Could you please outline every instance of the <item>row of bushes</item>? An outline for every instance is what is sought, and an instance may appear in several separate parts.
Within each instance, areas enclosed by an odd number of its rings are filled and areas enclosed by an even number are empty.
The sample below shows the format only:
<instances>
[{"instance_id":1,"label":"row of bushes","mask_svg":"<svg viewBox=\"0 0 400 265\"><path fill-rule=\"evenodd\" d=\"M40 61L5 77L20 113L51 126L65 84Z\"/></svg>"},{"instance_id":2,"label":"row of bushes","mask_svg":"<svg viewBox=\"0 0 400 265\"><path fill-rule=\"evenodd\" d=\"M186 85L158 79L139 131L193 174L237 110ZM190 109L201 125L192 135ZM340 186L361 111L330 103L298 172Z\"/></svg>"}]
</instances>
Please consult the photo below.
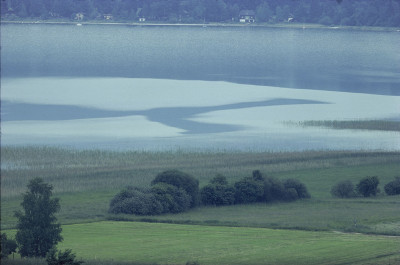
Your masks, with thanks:
<instances>
[{"instance_id":1,"label":"row of bushes","mask_svg":"<svg viewBox=\"0 0 400 265\"><path fill-rule=\"evenodd\" d=\"M332 187L331 192L332 196L342 198L348 198L360 196L368 197L372 196L376 196L380 191L378 187L379 183L378 177L375 176L371 177L366 177L361 180L356 186L349 180L342 181L338 183ZM396 177L395 180L388 183L383 187L387 195L400 195L400 177Z\"/></svg>"},{"instance_id":2,"label":"row of bushes","mask_svg":"<svg viewBox=\"0 0 400 265\"><path fill-rule=\"evenodd\" d=\"M291 201L303 198L309 198L310 196L305 185L298 180L290 179L283 181L269 177L264 178L259 170L253 171L252 177L247 177L238 181L233 185L229 185L225 177L221 175L218 175L210 181L210 183L202 188L200 192L201 196L201 200L204 205L213 205L217 206L224 205L261 202L268 202L276 200L285 201Z\"/></svg>"},{"instance_id":3,"label":"row of bushes","mask_svg":"<svg viewBox=\"0 0 400 265\"><path fill-rule=\"evenodd\" d=\"M213 205L218 206L236 204L262 202L268 202L276 200L287 201L292 201L303 198L309 198L310 196L305 185L297 180L291 179L283 181L273 178L264 178L259 170L253 171L252 177L247 177L238 181L231 186L223 175L218 175L200 190L198 180L187 174L176 170L161 172L151 183L151 187L146 189L134 187L127 187L115 196L110 203L109 212L115 214L156 215L166 213L178 213L183 212L202 203L204 205Z\"/></svg>"}]
</instances>

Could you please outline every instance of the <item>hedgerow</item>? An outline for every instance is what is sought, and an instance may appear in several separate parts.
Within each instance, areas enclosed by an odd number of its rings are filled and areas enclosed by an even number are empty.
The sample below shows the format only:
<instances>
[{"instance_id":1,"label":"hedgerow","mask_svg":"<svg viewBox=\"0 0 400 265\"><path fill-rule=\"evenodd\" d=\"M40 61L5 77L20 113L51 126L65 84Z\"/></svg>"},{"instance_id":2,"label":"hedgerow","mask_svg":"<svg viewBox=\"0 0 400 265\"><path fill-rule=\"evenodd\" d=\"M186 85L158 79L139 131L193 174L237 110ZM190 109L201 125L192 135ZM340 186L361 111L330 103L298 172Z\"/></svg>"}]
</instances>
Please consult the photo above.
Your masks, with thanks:
<instances>
[{"instance_id":1,"label":"hedgerow","mask_svg":"<svg viewBox=\"0 0 400 265\"><path fill-rule=\"evenodd\" d=\"M219 175L215 177L199 191L198 185L198 180L187 174L176 170L161 172L152 182L152 186L148 189L144 189L133 187L127 187L119 193L111 200L109 212L115 214L123 213L127 214L144 215L155 215L167 213L178 213L183 212L197 205L198 197L200 197L202 205L210 205L219 206L248 203L277 201L292 201L311 197L305 185L298 180L294 179L289 179L282 181L270 177L264 178L259 170L254 170L252 176L243 178L232 185L229 184L225 176Z\"/></svg>"}]
</instances>

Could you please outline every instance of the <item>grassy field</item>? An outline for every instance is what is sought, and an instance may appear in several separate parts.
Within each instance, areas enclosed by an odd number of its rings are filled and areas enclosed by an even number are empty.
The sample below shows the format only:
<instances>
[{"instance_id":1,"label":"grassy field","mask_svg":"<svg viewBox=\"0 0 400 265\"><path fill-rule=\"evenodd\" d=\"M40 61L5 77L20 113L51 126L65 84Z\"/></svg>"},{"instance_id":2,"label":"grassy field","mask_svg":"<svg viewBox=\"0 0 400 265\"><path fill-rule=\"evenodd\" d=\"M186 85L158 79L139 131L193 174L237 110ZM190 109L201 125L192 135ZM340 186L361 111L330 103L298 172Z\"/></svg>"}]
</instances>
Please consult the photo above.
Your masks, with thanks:
<instances>
[{"instance_id":1,"label":"grassy field","mask_svg":"<svg viewBox=\"0 0 400 265\"><path fill-rule=\"evenodd\" d=\"M338 230L368 232L399 234L400 210L399 197L380 196L368 199L360 198L345 200L331 198L330 191L332 185L342 180L349 179L355 183L367 175L378 175L382 185L392 180L400 171L400 154L395 152L391 153L363 152L312 152L290 153L212 152L135 152L87 151L32 147L2 147L1 197L2 229L14 228L16 221L12 213L18 209L21 201L21 195L25 190L29 179L39 176L54 186L56 196L61 199L61 211L58 216L62 224L85 223L116 218L107 214L109 202L118 191L127 185L148 186L156 174L164 170L176 168L191 174L200 180L200 185L204 185L218 173L224 174L231 183L245 176L250 176L253 169L259 169L266 175L270 175L280 178L297 178L306 184L313 199L290 203L280 203L245 206L239 205L223 208L198 208L179 215L165 215L157 217L146 217L146 220L185 223L213 223L223 225L247 226L315 230ZM132 217L137 220L143 218ZM225 211L223 215L217 214Z\"/></svg>"},{"instance_id":2,"label":"grassy field","mask_svg":"<svg viewBox=\"0 0 400 265\"><path fill-rule=\"evenodd\" d=\"M85 260L100 260L104 262L111 259L121 261L134 261L140 264L156 263L161 264L184 264L188 262L198 262L198 264L341 264L393 264L400 261L400 237L375 236L358 234L349 234L330 232L319 232L276 230L268 229L185 225L127 222L96 222L98 223L69 225L63 227L64 242L60 244L59 249L70 248L75 250L77 256Z\"/></svg>"},{"instance_id":3,"label":"grassy field","mask_svg":"<svg viewBox=\"0 0 400 265\"><path fill-rule=\"evenodd\" d=\"M72 150L44 147L1 147L1 228L11 235L16 223L13 213L20 208L21 195L26 189L27 182L34 177L42 177L54 186L55 196L60 198L61 208L58 219L63 225L65 240L59 248L71 248L89 264L119 264L124 261L139 264L163 263L174 264L184 264L188 261L197 261L201 264L294 264L400 264L399 250L400 220L400 196L386 196L382 193L372 198L337 199L330 196L331 186L342 180L351 180L355 185L362 177L377 175L381 181L380 188L400 173L400 152L315 151L286 153L254 152L189 152L181 151L159 152L119 152L92 150ZM185 213L143 217L107 214L110 199L121 189L127 185L147 187L156 174L167 169L178 169L191 174L200 180L200 186L204 185L218 173L225 175L231 183L245 176L250 176L253 170L258 169L264 174L282 179L293 178L301 180L308 188L313 198L290 203L281 203L242 205L235 205L227 207L198 207ZM344 233L342 232L356 232L365 234ZM115 220L136 222L115 222ZM134 231L134 236L127 232Z\"/></svg>"}]
</instances>

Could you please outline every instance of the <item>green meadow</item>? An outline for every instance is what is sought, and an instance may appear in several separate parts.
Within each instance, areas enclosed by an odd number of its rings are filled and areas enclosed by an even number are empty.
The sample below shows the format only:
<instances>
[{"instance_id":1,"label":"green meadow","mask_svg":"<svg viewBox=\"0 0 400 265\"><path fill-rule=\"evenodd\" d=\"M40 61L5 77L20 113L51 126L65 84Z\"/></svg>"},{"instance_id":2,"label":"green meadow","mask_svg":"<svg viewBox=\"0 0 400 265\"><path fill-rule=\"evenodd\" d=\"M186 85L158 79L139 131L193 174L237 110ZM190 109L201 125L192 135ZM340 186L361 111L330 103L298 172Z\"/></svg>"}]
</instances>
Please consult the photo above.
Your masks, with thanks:
<instances>
[{"instance_id":1,"label":"green meadow","mask_svg":"<svg viewBox=\"0 0 400 265\"><path fill-rule=\"evenodd\" d=\"M400 238L358 234L350 234L335 232L316 232L266 229L261 228L205 226L131 222L115 222L105 221L88 224L67 225L63 227L64 242L58 246L63 249L67 248L74 249L77 255L83 259L93 262L97 261L114 263L115 261L128 262L133 260L139 264L185 264L189 262L196 262L200 264L281 264L304 264L349 264L353 263L370 264L385 262L400 262Z\"/></svg>"},{"instance_id":2,"label":"green meadow","mask_svg":"<svg viewBox=\"0 0 400 265\"><path fill-rule=\"evenodd\" d=\"M383 191L384 185L400 174L400 152L344 151L275 152L185 151L144 152L139 151L125 152L68 149L44 147L1 147L1 230L12 236L16 223L13 213L20 208L23 193L29 180L38 176L54 186L54 196L60 197L61 211L57 216L63 227L64 242L60 243L59 249L70 248L89 264L181 264L188 262L203 264L400 264L400 196L386 196ZM170 169L177 169L188 173L199 179L201 187L218 173L225 175L230 183L251 174L256 168L267 176L273 176L280 179L293 178L299 179L307 186L312 198L289 203L263 203L222 207L198 207L184 213L149 216L113 215L107 213L110 199L126 185L146 187L158 173ZM332 198L330 188L340 180L350 180L355 184L365 176L379 176L381 193L377 197L344 199Z\"/></svg>"}]
</instances>

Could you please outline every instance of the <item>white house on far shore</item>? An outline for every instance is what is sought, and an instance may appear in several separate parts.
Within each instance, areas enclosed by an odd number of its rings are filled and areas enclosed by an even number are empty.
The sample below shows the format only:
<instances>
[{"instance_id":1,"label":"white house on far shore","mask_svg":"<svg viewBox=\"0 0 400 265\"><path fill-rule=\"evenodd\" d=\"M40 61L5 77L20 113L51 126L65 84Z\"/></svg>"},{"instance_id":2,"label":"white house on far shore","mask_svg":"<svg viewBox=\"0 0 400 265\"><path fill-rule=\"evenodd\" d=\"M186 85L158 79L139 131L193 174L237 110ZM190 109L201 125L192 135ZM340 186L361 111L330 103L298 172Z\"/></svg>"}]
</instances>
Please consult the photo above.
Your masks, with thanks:
<instances>
[{"instance_id":1,"label":"white house on far shore","mask_svg":"<svg viewBox=\"0 0 400 265\"><path fill-rule=\"evenodd\" d=\"M255 11L251 10L241 10L239 14L239 21L242 23L254 23L255 21Z\"/></svg>"}]
</instances>

